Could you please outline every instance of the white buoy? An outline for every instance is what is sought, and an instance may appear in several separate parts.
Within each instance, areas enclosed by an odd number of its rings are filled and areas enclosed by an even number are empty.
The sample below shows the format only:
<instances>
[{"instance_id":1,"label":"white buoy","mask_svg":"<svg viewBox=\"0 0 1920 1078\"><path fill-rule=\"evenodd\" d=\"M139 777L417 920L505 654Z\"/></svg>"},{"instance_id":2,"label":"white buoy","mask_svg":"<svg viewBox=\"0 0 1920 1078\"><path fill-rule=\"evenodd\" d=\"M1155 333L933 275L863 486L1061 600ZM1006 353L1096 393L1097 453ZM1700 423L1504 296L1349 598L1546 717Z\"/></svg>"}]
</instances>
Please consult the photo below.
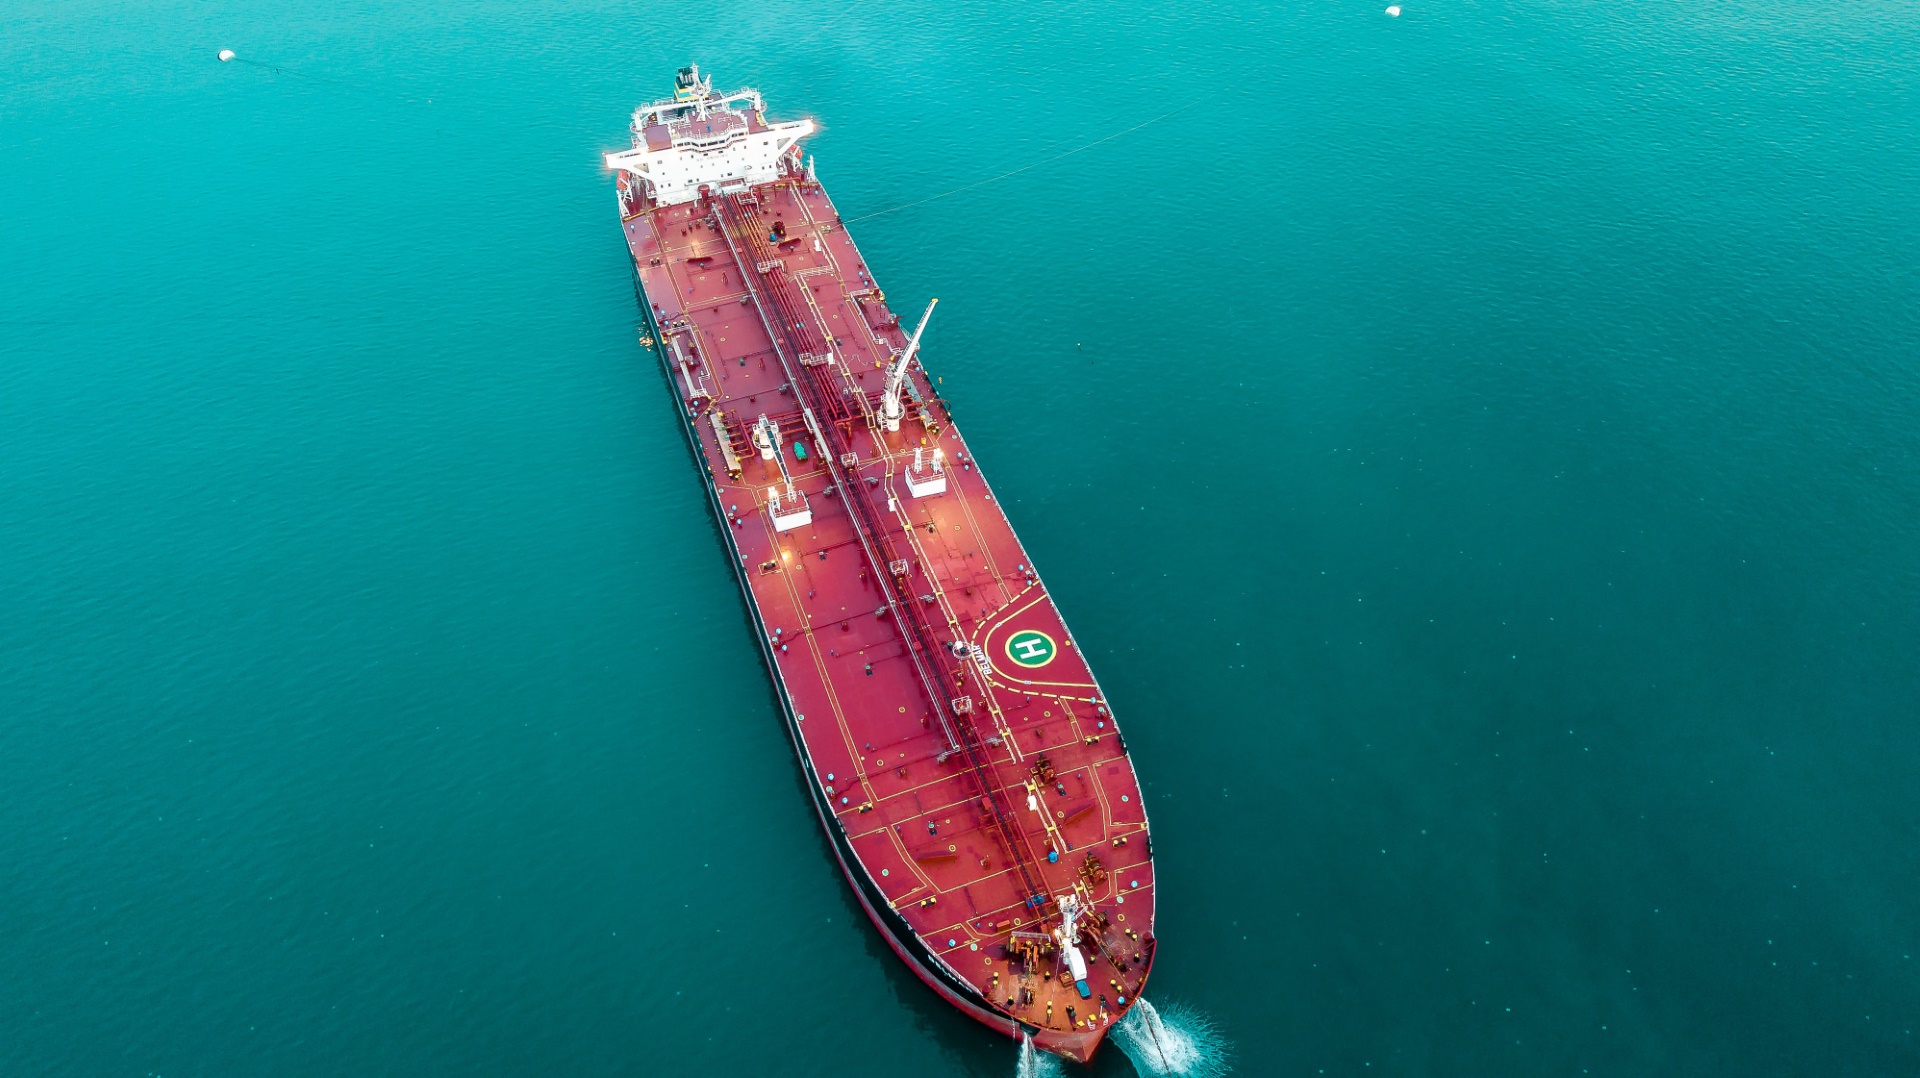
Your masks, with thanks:
<instances>
[{"instance_id":1,"label":"white buoy","mask_svg":"<svg viewBox=\"0 0 1920 1078\"><path fill-rule=\"evenodd\" d=\"M222 62L227 62L235 59L236 54L231 49L221 49L218 54L218 59ZM1397 9L1394 10L1397 14Z\"/></svg>"},{"instance_id":2,"label":"white buoy","mask_svg":"<svg viewBox=\"0 0 1920 1078\"><path fill-rule=\"evenodd\" d=\"M1389 17L1399 17L1401 13L1401 7L1397 5L1386 7L1385 12Z\"/></svg>"}]
</instances>

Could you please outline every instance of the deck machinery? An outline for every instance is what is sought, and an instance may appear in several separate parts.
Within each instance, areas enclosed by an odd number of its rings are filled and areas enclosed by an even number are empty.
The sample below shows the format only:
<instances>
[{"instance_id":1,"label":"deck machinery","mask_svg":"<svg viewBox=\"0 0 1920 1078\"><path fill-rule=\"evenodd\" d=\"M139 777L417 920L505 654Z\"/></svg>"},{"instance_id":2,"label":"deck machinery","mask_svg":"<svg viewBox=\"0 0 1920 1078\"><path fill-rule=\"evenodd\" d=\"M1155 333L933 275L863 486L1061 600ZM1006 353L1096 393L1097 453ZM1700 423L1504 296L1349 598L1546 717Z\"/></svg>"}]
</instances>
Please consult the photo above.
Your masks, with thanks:
<instances>
[{"instance_id":1,"label":"deck machinery","mask_svg":"<svg viewBox=\"0 0 1920 1078\"><path fill-rule=\"evenodd\" d=\"M918 355L933 303L909 337L799 147L813 121L768 122L757 90L721 94L693 67L680 70L673 95L634 112L632 149L608 154L645 320L641 341L660 359L755 624L809 791L839 865L885 940L936 992L989 1027L1070 1059L1086 1061L1142 992L1154 955L1155 880L1141 789L1109 703Z\"/></svg>"}]
</instances>

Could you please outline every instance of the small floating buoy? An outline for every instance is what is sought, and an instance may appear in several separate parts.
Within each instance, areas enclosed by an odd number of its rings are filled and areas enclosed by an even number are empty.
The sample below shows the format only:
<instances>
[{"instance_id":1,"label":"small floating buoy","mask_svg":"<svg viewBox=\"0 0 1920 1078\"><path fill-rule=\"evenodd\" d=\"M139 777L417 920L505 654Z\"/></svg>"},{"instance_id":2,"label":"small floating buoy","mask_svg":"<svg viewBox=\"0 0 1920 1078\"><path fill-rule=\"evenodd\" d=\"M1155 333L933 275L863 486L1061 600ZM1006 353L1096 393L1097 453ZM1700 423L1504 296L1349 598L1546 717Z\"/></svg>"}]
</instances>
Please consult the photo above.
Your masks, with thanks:
<instances>
[{"instance_id":1,"label":"small floating buoy","mask_svg":"<svg viewBox=\"0 0 1920 1078\"><path fill-rule=\"evenodd\" d=\"M218 59L222 62L226 62L234 60L236 55L231 49L222 49L217 53Z\"/></svg>"},{"instance_id":2,"label":"small floating buoy","mask_svg":"<svg viewBox=\"0 0 1920 1078\"><path fill-rule=\"evenodd\" d=\"M1399 17L1401 13L1401 7L1397 5L1386 7L1385 12L1389 17Z\"/></svg>"}]
</instances>

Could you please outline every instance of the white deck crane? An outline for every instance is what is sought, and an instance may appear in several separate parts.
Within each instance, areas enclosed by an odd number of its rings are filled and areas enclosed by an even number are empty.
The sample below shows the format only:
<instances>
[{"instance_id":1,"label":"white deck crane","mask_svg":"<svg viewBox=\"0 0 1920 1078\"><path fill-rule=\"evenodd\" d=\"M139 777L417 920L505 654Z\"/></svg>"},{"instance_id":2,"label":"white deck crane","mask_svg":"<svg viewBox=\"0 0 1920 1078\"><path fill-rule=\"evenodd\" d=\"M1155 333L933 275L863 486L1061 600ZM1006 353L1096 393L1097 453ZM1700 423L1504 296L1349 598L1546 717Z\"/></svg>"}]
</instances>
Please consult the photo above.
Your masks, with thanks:
<instances>
[{"instance_id":1,"label":"white deck crane","mask_svg":"<svg viewBox=\"0 0 1920 1078\"><path fill-rule=\"evenodd\" d=\"M1088 911L1073 893L1056 896L1056 900L1063 919L1061 927L1053 931L1079 995L1082 999L1090 998L1091 991L1087 981L1087 963L1078 945L1078 919Z\"/></svg>"},{"instance_id":2,"label":"white deck crane","mask_svg":"<svg viewBox=\"0 0 1920 1078\"><path fill-rule=\"evenodd\" d=\"M751 437L763 460L778 461L780 447L778 426L765 414L760 414L751 430ZM780 463L783 480L787 478L784 463Z\"/></svg>"},{"instance_id":3,"label":"white deck crane","mask_svg":"<svg viewBox=\"0 0 1920 1078\"><path fill-rule=\"evenodd\" d=\"M938 301L937 297L932 299L905 349L896 357L888 369L881 411L886 430L890 432L898 431L904 411L901 396L910 362L917 352L922 334L933 310Z\"/></svg>"},{"instance_id":4,"label":"white deck crane","mask_svg":"<svg viewBox=\"0 0 1920 1078\"><path fill-rule=\"evenodd\" d=\"M762 412L752 429L751 438L763 459L775 462L781 475L782 485L767 487L767 504L776 532L783 532L811 523L812 517L808 500L805 494L796 488L781 452L780 432L777 423Z\"/></svg>"}]
</instances>

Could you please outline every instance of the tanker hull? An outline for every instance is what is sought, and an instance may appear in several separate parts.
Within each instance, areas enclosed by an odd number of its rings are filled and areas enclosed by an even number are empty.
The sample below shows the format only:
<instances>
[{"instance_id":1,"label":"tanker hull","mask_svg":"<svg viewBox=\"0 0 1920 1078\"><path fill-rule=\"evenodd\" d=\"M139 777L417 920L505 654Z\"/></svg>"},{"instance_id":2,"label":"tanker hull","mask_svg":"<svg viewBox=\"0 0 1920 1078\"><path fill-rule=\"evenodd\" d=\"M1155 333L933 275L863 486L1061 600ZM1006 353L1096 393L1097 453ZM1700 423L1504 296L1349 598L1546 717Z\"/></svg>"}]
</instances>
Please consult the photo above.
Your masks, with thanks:
<instances>
[{"instance_id":1,"label":"tanker hull","mask_svg":"<svg viewBox=\"0 0 1920 1078\"><path fill-rule=\"evenodd\" d=\"M920 334L905 331L799 147L812 122L768 123L758 92L717 95L695 69L684 69L674 96L635 112L633 150L609 155L644 319L642 341L658 358L757 633L814 808L842 871L889 946L936 992L984 1025L1070 1059L1086 1061L1141 992L1153 961L1155 880L1140 785L1108 702L919 355Z\"/></svg>"}]
</instances>

